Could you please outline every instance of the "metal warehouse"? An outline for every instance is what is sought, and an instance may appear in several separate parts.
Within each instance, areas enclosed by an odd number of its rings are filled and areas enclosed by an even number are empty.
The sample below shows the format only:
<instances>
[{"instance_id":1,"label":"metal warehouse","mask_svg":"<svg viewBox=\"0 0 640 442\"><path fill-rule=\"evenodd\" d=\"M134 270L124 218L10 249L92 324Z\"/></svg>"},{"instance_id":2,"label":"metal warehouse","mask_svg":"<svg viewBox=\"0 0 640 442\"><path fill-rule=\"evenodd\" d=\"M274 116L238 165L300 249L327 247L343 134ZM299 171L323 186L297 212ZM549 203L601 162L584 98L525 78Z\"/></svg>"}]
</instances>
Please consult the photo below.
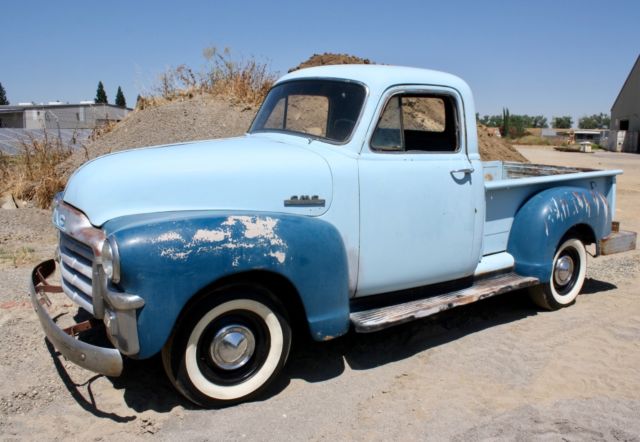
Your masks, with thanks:
<instances>
[{"instance_id":1,"label":"metal warehouse","mask_svg":"<svg viewBox=\"0 0 640 442\"><path fill-rule=\"evenodd\" d=\"M30 129L93 129L108 122L115 122L123 119L131 109L109 104L96 104L92 102L81 102L77 104L72 104L56 102L51 102L47 104L23 103L16 105L0 106L0 128Z\"/></svg>"},{"instance_id":2,"label":"metal warehouse","mask_svg":"<svg viewBox=\"0 0 640 442\"><path fill-rule=\"evenodd\" d=\"M640 55L636 61L613 105L611 109L611 132L609 138L609 149L615 151L640 153Z\"/></svg>"}]
</instances>

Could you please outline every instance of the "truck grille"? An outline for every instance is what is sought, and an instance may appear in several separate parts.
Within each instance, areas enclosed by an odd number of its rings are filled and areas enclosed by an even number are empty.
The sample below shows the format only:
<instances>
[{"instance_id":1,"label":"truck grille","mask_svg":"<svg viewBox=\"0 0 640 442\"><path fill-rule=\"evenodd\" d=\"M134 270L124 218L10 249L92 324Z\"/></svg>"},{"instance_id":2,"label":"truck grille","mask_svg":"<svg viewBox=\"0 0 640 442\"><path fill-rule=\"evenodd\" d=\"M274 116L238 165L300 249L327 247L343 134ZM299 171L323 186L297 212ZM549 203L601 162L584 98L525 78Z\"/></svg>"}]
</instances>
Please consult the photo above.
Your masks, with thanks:
<instances>
[{"instance_id":1,"label":"truck grille","mask_svg":"<svg viewBox=\"0 0 640 442\"><path fill-rule=\"evenodd\" d=\"M87 311L93 314L92 295L92 286L94 254L92 249L87 245L80 242L68 235L60 232L60 256L62 287L65 294Z\"/></svg>"}]
</instances>

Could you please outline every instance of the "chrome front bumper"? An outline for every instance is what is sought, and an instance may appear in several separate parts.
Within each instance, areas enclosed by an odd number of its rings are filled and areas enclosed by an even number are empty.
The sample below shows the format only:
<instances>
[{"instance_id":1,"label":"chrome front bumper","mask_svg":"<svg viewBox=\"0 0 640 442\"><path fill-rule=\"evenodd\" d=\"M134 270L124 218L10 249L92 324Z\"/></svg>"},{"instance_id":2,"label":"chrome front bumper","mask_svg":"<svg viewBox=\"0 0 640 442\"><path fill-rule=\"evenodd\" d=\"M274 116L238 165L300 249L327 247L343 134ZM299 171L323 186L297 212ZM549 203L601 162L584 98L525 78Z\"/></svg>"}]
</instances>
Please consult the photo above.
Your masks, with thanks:
<instances>
[{"instance_id":1,"label":"chrome front bumper","mask_svg":"<svg viewBox=\"0 0 640 442\"><path fill-rule=\"evenodd\" d=\"M48 294L61 293L60 287L48 284L47 279L56 271L56 263L53 259L38 264L32 272L30 283L30 297L35 310L41 323L47 338L64 357L77 365L89 370L108 376L115 377L121 374L123 366L122 356L119 350L91 345L76 339L58 326L47 311L47 307L51 305Z\"/></svg>"}]
</instances>

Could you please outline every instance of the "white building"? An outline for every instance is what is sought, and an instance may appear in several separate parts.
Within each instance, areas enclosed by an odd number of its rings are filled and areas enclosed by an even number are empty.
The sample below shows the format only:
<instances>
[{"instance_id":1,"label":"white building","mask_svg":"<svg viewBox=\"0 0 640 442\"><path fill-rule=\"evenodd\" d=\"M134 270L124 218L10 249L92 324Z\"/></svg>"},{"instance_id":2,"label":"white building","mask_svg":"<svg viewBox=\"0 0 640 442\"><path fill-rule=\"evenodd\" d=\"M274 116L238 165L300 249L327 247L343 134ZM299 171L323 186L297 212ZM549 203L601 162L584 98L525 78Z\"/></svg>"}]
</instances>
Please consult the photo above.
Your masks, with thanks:
<instances>
[{"instance_id":1,"label":"white building","mask_svg":"<svg viewBox=\"0 0 640 442\"><path fill-rule=\"evenodd\" d=\"M108 122L116 122L123 119L131 109L121 107L109 104L96 104L92 102L83 102L76 104L72 104L56 102L45 104L21 103L17 105L6 105L0 106L0 128L33 129L93 129Z\"/></svg>"},{"instance_id":2,"label":"white building","mask_svg":"<svg viewBox=\"0 0 640 442\"><path fill-rule=\"evenodd\" d=\"M640 55L636 61L613 105L611 109L611 122L608 146L610 150L616 151L640 153Z\"/></svg>"}]
</instances>

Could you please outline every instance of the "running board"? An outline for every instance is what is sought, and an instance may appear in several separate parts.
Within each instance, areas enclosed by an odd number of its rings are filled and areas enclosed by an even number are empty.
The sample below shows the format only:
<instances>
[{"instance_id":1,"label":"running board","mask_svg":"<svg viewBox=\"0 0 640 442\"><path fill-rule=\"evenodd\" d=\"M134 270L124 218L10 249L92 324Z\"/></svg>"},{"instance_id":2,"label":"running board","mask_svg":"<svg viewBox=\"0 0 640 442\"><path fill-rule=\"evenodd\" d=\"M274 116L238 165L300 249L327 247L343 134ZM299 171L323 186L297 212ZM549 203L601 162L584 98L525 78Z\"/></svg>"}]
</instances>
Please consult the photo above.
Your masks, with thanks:
<instances>
[{"instance_id":1,"label":"running board","mask_svg":"<svg viewBox=\"0 0 640 442\"><path fill-rule=\"evenodd\" d=\"M523 288L539 284L538 278L520 276L515 273L507 273L501 275L475 281L473 285L467 288L439 295L384 307L380 307L351 313L349 318L355 327L356 332L363 333L374 332L389 327L432 315L456 307L472 303L487 298Z\"/></svg>"}]
</instances>

